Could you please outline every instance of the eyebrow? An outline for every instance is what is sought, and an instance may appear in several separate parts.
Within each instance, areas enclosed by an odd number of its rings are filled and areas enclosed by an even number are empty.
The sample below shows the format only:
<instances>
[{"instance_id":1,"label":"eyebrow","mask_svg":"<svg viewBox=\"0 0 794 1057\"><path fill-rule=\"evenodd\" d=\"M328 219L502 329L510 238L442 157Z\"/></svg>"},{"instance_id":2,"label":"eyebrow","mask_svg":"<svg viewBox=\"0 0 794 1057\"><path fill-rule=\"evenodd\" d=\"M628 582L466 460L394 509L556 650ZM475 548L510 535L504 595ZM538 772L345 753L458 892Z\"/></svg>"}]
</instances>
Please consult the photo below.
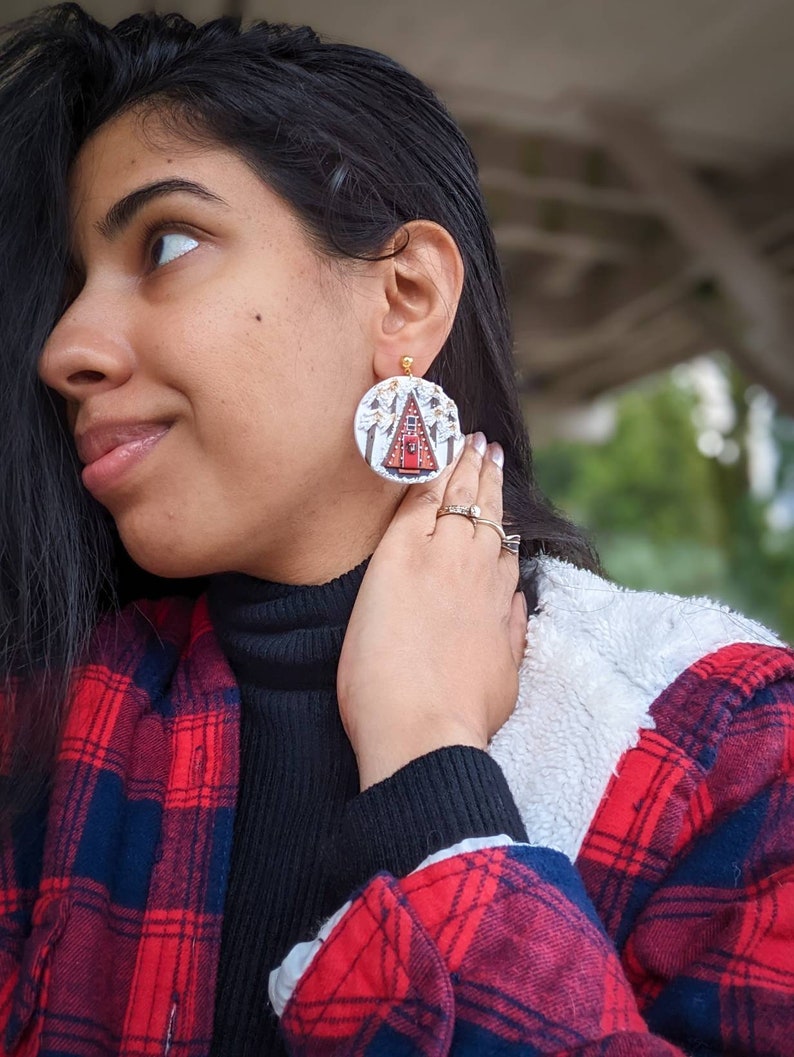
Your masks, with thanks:
<instances>
[{"instance_id":1,"label":"eyebrow","mask_svg":"<svg viewBox=\"0 0 794 1057\"><path fill-rule=\"evenodd\" d=\"M206 201L210 201L228 207L227 203L219 196L201 184L188 180L177 178L173 178L153 182L136 189L123 197L110 208L105 216L95 223L96 230L109 241L121 234L143 207L151 201L169 195L179 193L187 193Z\"/></svg>"}]
</instances>

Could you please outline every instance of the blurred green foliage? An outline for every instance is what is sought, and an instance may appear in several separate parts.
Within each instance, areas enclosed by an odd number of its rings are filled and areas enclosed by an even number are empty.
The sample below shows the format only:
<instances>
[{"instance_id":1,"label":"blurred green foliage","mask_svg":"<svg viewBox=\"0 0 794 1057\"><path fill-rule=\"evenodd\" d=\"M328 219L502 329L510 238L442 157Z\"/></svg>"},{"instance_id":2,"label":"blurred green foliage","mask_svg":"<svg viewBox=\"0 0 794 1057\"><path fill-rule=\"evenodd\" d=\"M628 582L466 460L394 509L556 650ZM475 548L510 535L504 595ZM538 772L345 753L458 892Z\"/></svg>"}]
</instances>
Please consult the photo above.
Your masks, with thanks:
<instances>
[{"instance_id":1,"label":"blurred green foliage","mask_svg":"<svg viewBox=\"0 0 794 1057\"><path fill-rule=\"evenodd\" d=\"M687 595L709 595L768 625L789 642L794 642L794 530L772 530L767 521L769 501L761 502L750 495L746 443L746 383L732 369L729 374L737 421L729 436L739 444L739 458L730 465L702 455L697 446L697 431L692 418L698 401L694 393L675 384L669 374L656 377L618 396L615 434L602 445L557 441L535 452L538 482L555 504L591 533L608 576L628 586ZM794 429L790 420L779 419L779 481L794 479Z\"/></svg>"}]
</instances>

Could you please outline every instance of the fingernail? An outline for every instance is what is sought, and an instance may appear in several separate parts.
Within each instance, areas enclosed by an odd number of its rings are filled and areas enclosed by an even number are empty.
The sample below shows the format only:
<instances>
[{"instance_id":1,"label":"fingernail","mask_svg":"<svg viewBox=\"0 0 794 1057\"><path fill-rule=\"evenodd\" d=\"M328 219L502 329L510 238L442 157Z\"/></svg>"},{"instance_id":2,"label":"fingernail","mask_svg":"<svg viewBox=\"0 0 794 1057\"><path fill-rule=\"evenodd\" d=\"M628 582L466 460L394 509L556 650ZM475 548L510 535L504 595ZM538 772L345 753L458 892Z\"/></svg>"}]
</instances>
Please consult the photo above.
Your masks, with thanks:
<instances>
[{"instance_id":1,"label":"fingernail","mask_svg":"<svg viewBox=\"0 0 794 1057\"><path fill-rule=\"evenodd\" d=\"M481 457L484 457L487 449L487 440L485 436L482 432L477 432L473 434L472 441L472 445Z\"/></svg>"},{"instance_id":2,"label":"fingernail","mask_svg":"<svg viewBox=\"0 0 794 1057\"><path fill-rule=\"evenodd\" d=\"M490 445L490 456L493 462L502 469L504 465L504 452L502 446L495 442Z\"/></svg>"}]
</instances>

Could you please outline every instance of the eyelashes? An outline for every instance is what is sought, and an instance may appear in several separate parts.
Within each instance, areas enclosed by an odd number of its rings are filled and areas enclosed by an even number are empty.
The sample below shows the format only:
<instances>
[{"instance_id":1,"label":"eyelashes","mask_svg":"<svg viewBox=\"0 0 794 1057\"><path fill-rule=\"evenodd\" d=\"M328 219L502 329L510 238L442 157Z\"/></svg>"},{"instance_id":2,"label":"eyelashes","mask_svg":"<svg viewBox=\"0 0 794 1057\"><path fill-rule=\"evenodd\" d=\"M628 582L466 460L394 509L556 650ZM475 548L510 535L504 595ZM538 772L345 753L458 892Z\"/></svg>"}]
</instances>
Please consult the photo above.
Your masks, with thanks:
<instances>
[{"instance_id":1,"label":"eyelashes","mask_svg":"<svg viewBox=\"0 0 794 1057\"><path fill-rule=\"evenodd\" d=\"M143 251L147 270L155 271L190 252L199 246L199 241L196 237L195 230L185 223L156 221L146 226L143 233ZM166 259L160 259L163 255Z\"/></svg>"}]
</instances>

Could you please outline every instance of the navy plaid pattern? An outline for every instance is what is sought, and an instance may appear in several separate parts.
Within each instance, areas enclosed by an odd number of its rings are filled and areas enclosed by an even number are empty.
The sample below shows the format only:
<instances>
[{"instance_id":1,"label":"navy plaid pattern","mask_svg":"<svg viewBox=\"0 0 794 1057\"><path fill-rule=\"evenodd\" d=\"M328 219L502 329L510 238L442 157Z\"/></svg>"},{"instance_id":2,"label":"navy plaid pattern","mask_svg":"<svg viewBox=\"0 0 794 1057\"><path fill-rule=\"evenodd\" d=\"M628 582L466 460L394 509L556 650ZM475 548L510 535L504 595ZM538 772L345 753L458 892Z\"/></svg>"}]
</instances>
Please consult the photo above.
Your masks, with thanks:
<instances>
[{"instance_id":1,"label":"navy plaid pattern","mask_svg":"<svg viewBox=\"0 0 794 1057\"><path fill-rule=\"evenodd\" d=\"M380 873L357 894L299 981L281 1020L291 1053L311 1055L562 1055L794 1055L794 653L778 648L739 644L707 656L683 673L653 704L655 726L624 756L594 819L575 866L551 850L515 844L456 854L401 879ZM59 756L46 820L26 819L0 843L0 1047L8 1057L206 1056L210 1046L216 974L239 769L239 691L216 641L204 598L140 604L99 628L89 664L76 673L76 693Z\"/></svg>"}]
</instances>

